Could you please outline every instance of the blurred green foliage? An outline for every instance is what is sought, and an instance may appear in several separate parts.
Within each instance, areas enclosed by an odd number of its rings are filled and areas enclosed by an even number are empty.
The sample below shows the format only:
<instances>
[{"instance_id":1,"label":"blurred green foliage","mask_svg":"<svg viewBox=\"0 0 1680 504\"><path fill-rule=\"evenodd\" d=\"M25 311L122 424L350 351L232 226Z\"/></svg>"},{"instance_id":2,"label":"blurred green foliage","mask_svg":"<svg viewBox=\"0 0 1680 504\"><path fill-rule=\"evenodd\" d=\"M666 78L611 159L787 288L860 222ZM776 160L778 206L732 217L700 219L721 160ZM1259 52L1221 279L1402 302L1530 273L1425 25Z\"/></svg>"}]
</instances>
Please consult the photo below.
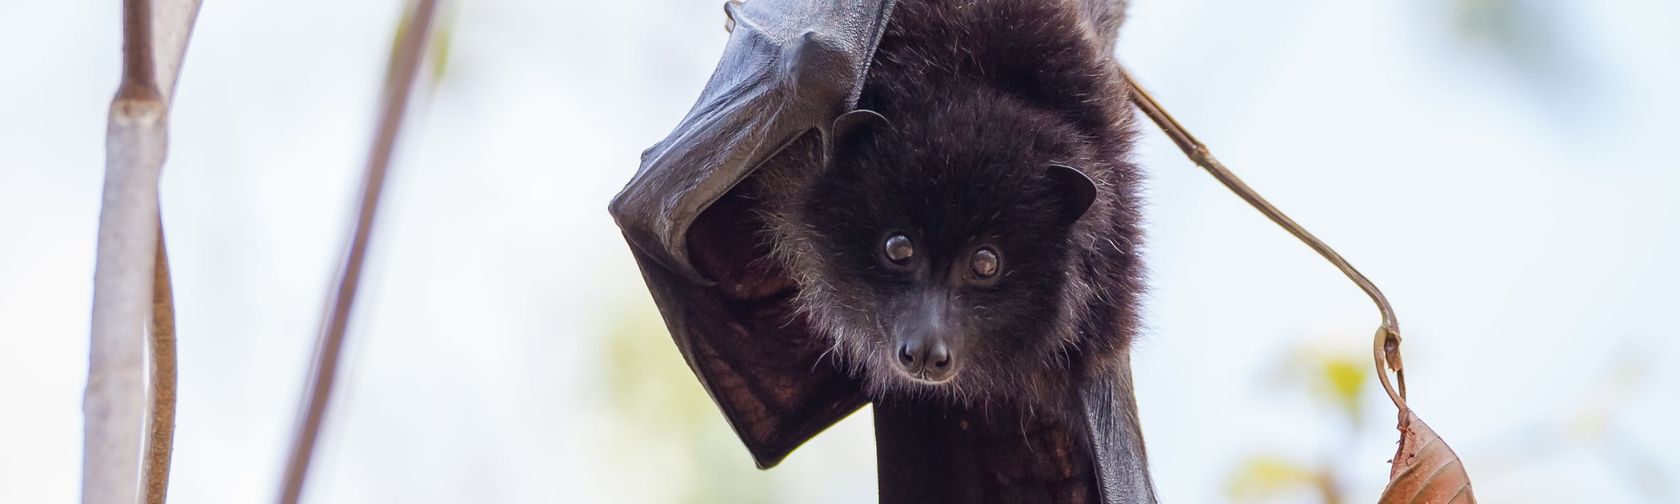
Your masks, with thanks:
<instances>
[{"instance_id":1,"label":"blurred green foliage","mask_svg":"<svg viewBox=\"0 0 1680 504\"><path fill-rule=\"evenodd\" d=\"M1316 370L1312 383L1321 396L1338 406L1350 421L1357 427L1362 423L1360 401L1369 382L1371 365L1359 359L1341 355L1326 355L1315 358L1313 363Z\"/></svg>"},{"instance_id":2,"label":"blurred green foliage","mask_svg":"<svg viewBox=\"0 0 1680 504\"><path fill-rule=\"evenodd\" d=\"M448 71L455 30L458 24L458 9L455 2L445 2L446 7L440 12L441 18L431 37L430 46L427 52L431 60L431 71L430 78L433 89Z\"/></svg>"},{"instance_id":3,"label":"blurred green foliage","mask_svg":"<svg viewBox=\"0 0 1680 504\"><path fill-rule=\"evenodd\" d=\"M1480 49L1495 62L1507 67L1521 77L1515 82L1546 95L1565 93L1578 100L1580 93L1566 93L1592 84L1593 63L1570 36L1573 16L1562 3L1543 0L1449 0L1447 18L1460 42L1472 48Z\"/></svg>"},{"instance_id":4,"label":"blurred green foliage","mask_svg":"<svg viewBox=\"0 0 1680 504\"><path fill-rule=\"evenodd\" d=\"M1311 495L1328 504L1337 504L1342 501L1335 490L1336 486L1331 471L1320 468L1310 468L1291 460L1266 456L1255 456L1245 461L1232 475L1227 484L1227 493L1233 500L1241 502L1261 501L1286 496Z\"/></svg>"},{"instance_id":5,"label":"blurred green foliage","mask_svg":"<svg viewBox=\"0 0 1680 504\"><path fill-rule=\"evenodd\" d=\"M1344 501L1342 479L1329 456L1313 461L1304 461L1272 454L1261 453L1248 456L1227 476L1226 493L1234 502L1300 501L1304 499L1329 504L1336 504ZM1350 432L1357 431L1363 423L1362 401L1372 377L1372 365L1358 355L1321 350L1302 349L1284 359L1285 379L1282 383L1285 388L1305 389L1316 400L1347 422Z\"/></svg>"},{"instance_id":6,"label":"blurred green foliage","mask_svg":"<svg viewBox=\"0 0 1680 504\"><path fill-rule=\"evenodd\" d=\"M659 315L648 306L642 309L626 309L616 318L607 335L602 375L604 398L611 428L606 434L611 445L624 448L614 452L616 469L646 475L648 484L664 494L657 502L752 504L774 502L772 481L755 468L747 451L736 438L671 341ZM660 469L672 469L667 473L652 473Z\"/></svg>"},{"instance_id":7,"label":"blurred green foliage","mask_svg":"<svg viewBox=\"0 0 1680 504\"><path fill-rule=\"evenodd\" d=\"M439 6L425 52L430 68L424 79L428 85L423 86L425 92L430 93L446 75L448 71L454 35L459 19L459 3L444 1ZM386 71L387 75L395 69L390 66L396 61L394 56L405 34L412 28L415 4L411 3L402 11L396 31L392 34Z\"/></svg>"}]
</instances>

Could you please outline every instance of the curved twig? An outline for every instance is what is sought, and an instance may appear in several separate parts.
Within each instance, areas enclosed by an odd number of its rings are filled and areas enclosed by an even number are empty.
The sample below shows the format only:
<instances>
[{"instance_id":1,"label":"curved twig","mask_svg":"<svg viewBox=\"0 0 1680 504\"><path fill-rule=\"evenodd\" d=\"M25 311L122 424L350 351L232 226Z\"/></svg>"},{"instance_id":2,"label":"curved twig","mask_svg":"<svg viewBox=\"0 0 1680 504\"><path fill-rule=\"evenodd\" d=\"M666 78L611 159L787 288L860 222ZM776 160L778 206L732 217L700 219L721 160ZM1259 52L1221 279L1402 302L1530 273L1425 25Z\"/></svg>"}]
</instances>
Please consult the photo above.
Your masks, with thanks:
<instances>
[{"instance_id":1,"label":"curved twig","mask_svg":"<svg viewBox=\"0 0 1680 504\"><path fill-rule=\"evenodd\" d=\"M152 391L151 415L148 424L147 449L142 469L146 504L162 504L166 502L171 462L177 400L177 375L176 336L172 286L161 220L158 225L158 237L154 278L153 312L151 325L150 352L152 359L151 385Z\"/></svg>"},{"instance_id":2,"label":"curved twig","mask_svg":"<svg viewBox=\"0 0 1680 504\"><path fill-rule=\"evenodd\" d=\"M300 500L331 397L346 334L390 161L429 34L437 0L416 0L406 27L399 30L400 40L392 55L392 62L385 80L380 119L368 161L353 235L340 270L337 285L330 300L330 311L325 317L317 345L294 440L285 470L279 501L285 504L293 504Z\"/></svg>"},{"instance_id":3,"label":"curved twig","mask_svg":"<svg viewBox=\"0 0 1680 504\"><path fill-rule=\"evenodd\" d=\"M1406 409L1403 367L1399 352L1400 332L1392 307L1378 287L1329 246L1268 202L1216 159L1212 155L1208 148L1193 136L1161 107L1158 102L1127 73L1122 69L1122 76L1131 88L1131 101L1147 116L1160 127L1187 156L1242 199L1332 263L1370 297L1381 313L1382 325L1378 328L1373 344L1373 356L1378 369L1379 379L1394 404L1402 410ZM1395 372L1399 387L1397 391L1383 370L1384 365Z\"/></svg>"}]
</instances>

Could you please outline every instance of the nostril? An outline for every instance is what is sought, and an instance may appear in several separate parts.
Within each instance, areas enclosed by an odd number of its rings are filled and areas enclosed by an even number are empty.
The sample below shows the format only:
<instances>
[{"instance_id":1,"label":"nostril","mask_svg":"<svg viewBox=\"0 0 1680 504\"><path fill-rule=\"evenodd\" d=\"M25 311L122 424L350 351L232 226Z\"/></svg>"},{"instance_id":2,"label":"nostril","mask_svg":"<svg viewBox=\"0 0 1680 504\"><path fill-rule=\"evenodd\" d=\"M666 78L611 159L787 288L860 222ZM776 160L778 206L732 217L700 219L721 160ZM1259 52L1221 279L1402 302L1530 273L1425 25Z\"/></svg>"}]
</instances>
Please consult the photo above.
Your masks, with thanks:
<instances>
[{"instance_id":1,"label":"nostril","mask_svg":"<svg viewBox=\"0 0 1680 504\"><path fill-rule=\"evenodd\" d=\"M901 345L898 351L898 359L901 364L907 367L912 367L915 363L915 358L911 350L909 345Z\"/></svg>"},{"instance_id":2,"label":"nostril","mask_svg":"<svg viewBox=\"0 0 1680 504\"><path fill-rule=\"evenodd\" d=\"M944 344L936 344L929 354L928 359L935 368L940 369L945 369L950 365L951 361L950 353Z\"/></svg>"}]
</instances>

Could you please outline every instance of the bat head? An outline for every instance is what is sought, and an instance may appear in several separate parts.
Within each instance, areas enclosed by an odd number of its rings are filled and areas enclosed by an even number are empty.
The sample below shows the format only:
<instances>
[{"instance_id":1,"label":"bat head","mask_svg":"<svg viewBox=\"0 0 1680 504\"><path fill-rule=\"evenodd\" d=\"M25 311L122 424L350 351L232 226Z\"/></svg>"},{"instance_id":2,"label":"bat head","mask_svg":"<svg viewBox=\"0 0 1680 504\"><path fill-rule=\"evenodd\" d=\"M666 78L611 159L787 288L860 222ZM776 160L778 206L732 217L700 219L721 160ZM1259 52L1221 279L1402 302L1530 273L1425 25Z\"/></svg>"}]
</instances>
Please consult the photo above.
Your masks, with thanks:
<instances>
[{"instance_id":1,"label":"bat head","mask_svg":"<svg viewBox=\"0 0 1680 504\"><path fill-rule=\"evenodd\" d=\"M1092 204L1098 188L1078 167L1095 152L1072 125L1008 96L979 93L967 99L946 100L939 106L886 118L864 111L850 113L834 123L828 166L816 178L801 210L809 259L799 304L834 340L835 349L864 377L876 394L905 390L967 398L1019 389L1027 378L1065 360L1077 334L1068 286L1079 274L1074 226Z\"/></svg>"}]
</instances>

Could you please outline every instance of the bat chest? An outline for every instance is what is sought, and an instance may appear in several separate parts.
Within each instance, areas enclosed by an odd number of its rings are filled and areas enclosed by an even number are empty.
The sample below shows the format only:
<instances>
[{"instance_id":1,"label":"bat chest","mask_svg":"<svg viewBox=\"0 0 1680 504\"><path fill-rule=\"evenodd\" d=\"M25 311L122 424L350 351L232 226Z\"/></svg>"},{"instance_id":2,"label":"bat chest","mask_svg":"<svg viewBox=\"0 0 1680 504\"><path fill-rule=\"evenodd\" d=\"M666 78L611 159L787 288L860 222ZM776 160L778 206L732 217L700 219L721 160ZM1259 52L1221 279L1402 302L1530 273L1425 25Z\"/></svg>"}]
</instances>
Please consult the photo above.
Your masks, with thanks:
<instances>
[{"instance_id":1,"label":"bat chest","mask_svg":"<svg viewBox=\"0 0 1680 504\"><path fill-rule=\"evenodd\" d=\"M1074 425L1042 417L1027 419L1023 411L1000 407L985 412L969 409L935 407L926 404L877 402L875 410L880 495L882 504L935 502L966 503L1012 502L1017 503L1076 504L1101 502L1091 455Z\"/></svg>"}]
</instances>

